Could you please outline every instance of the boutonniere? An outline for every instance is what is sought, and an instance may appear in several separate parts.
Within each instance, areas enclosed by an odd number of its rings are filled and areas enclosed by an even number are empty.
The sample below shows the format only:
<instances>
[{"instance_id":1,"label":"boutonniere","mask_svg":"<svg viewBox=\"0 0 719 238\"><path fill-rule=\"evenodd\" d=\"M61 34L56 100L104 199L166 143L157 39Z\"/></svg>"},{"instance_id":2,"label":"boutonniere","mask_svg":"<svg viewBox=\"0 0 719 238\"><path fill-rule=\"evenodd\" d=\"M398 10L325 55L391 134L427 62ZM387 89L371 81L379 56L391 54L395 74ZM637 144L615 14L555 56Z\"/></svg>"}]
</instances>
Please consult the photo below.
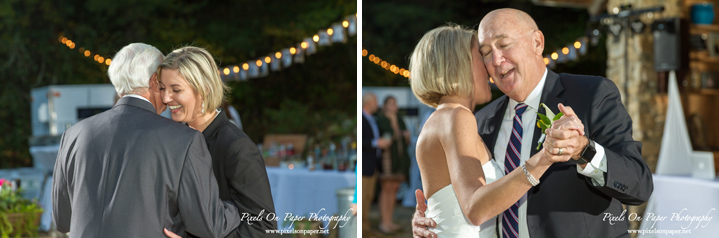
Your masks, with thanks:
<instances>
[{"instance_id":1,"label":"boutonniere","mask_svg":"<svg viewBox=\"0 0 719 238\"><path fill-rule=\"evenodd\" d=\"M541 130L542 134L539 140L538 145L536 149L539 150L541 147L546 137L546 129L551 128L553 121L555 121L562 117L565 114L561 112L560 113L555 115L545 104L541 103L540 102L540 106L545 108L546 115L537 112L538 117L539 115L539 120L537 120L537 125Z\"/></svg>"}]
</instances>

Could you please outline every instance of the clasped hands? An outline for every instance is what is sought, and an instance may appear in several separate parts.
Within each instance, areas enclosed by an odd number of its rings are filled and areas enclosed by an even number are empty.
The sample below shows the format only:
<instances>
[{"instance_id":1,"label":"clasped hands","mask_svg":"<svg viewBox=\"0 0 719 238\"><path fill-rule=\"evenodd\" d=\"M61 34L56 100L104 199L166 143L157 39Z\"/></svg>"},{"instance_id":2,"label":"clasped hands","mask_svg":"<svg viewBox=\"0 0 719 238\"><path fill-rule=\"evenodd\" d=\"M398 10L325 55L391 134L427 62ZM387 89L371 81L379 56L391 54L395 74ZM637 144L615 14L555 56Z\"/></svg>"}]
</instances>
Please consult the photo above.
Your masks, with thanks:
<instances>
[{"instance_id":1,"label":"clasped hands","mask_svg":"<svg viewBox=\"0 0 719 238\"><path fill-rule=\"evenodd\" d=\"M579 160L582 152L589 142L584 131L584 126L571 107L564 106L561 102L558 106L559 110L564 114L561 118L553 122L551 128L546 129L546 139L543 144L545 157L552 162L564 162L570 159Z\"/></svg>"}]
</instances>

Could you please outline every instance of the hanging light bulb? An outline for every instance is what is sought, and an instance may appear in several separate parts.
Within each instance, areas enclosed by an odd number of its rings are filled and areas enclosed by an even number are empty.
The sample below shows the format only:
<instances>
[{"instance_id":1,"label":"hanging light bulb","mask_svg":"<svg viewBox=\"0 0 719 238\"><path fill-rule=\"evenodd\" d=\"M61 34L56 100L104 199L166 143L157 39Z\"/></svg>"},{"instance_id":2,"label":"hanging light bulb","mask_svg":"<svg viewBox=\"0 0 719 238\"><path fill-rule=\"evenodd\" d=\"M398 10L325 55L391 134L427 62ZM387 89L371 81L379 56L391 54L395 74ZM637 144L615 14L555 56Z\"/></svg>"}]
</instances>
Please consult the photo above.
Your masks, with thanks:
<instances>
[{"instance_id":1,"label":"hanging light bulb","mask_svg":"<svg viewBox=\"0 0 719 238\"><path fill-rule=\"evenodd\" d=\"M239 73L240 69L238 66L234 66L233 68L233 72L235 73Z\"/></svg>"},{"instance_id":2,"label":"hanging light bulb","mask_svg":"<svg viewBox=\"0 0 719 238\"><path fill-rule=\"evenodd\" d=\"M244 63L242 67L244 70L248 70L249 68L249 64L248 63Z\"/></svg>"}]
</instances>

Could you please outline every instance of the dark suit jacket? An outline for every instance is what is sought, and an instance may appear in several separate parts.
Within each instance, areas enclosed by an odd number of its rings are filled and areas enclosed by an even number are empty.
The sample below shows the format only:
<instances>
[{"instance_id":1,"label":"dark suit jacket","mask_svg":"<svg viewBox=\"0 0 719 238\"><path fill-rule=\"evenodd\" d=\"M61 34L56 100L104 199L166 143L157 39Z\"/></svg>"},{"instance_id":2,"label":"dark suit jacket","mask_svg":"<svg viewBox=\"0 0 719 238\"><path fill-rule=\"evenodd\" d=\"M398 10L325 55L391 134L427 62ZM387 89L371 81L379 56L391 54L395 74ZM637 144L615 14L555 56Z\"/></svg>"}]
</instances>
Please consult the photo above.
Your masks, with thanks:
<instances>
[{"instance_id":1,"label":"dark suit jacket","mask_svg":"<svg viewBox=\"0 0 719 238\"><path fill-rule=\"evenodd\" d=\"M213 173L210 156L201 133L157 114L151 103L137 98L122 97L112 109L81 121L68 129L63 134L54 170L52 194L53 208L53 218L59 232L70 232L71 237L164 237L163 227L184 237L186 231L205 237L223 237L239 225L240 221L236 207L230 202L222 202L219 198L219 189Z\"/></svg>"},{"instance_id":2,"label":"dark suit jacket","mask_svg":"<svg viewBox=\"0 0 719 238\"><path fill-rule=\"evenodd\" d=\"M372 145L372 141L375 137L371 127L368 121L363 114L362 117L362 124L363 128L362 135L362 149L363 153L362 158L362 163L363 167L362 172L362 176L373 176L375 172L379 165L380 159L377 155L378 148L377 148Z\"/></svg>"},{"instance_id":3,"label":"dark suit jacket","mask_svg":"<svg viewBox=\"0 0 719 238\"><path fill-rule=\"evenodd\" d=\"M571 106L585 126L585 132L588 137L605 148L607 167L604 186L598 187L593 186L589 178L576 172L576 163L572 160L566 162L553 164L540 179L541 183L528 192L527 220L530 237L628 237L626 220L610 225L608 221L603 221L606 212L618 217L623 211L622 204L639 205L647 201L653 190L653 184L651 172L641 157L641 143L632 139L632 121L622 103L618 89L613 82L603 77L557 74L549 70L542 93L541 102L547 105L553 112L558 113L558 103ZM479 134L493 153L497 136L509 99L506 95L494 101L476 113ZM539 128L535 126L531 156L537 153L536 147L541 133ZM546 113L542 107L539 113Z\"/></svg>"},{"instance_id":4,"label":"dark suit jacket","mask_svg":"<svg viewBox=\"0 0 719 238\"><path fill-rule=\"evenodd\" d=\"M213 169L219 185L219 197L223 200L231 200L235 202L240 213L248 214L254 217L261 216L263 221L243 221L238 228L226 237L273 237L278 235L267 234L265 230L277 230L277 223L273 220L266 220L268 213L275 213L274 205L267 173L262 155L258 148L245 133L229 121L225 111L221 111L219 114L203 132L212 160Z\"/></svg>"}]
</instances>

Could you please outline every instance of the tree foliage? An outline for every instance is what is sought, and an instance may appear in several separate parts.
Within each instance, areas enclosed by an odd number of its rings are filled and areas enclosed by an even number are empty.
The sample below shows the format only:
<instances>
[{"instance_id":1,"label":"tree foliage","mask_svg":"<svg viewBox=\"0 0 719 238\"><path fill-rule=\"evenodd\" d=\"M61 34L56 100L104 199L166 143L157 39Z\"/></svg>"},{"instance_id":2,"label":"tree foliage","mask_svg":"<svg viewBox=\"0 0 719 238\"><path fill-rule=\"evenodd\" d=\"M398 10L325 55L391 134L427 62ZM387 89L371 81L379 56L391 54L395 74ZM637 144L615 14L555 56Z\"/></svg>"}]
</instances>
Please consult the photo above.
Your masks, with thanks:
<instances>
[{"instance_id":1,"label":"tree foliage","mask_svg":"<svg viewBox=\"0 0 719 238\"><path fill-rule=\"evenodd\" d=\"M33 0L0 0L0 60L0 77L3 81L0 85L0 167L32 166L27 140L31 134L30 121L30 89L44 86L60 84L87 84L110 83L106 75L107 66L91 60L94 54L109 58L127 44L141 42L153 45L165 53L182 46L191 45L203 47L212 53L220 67L236 65L265 56L296 44L303 39L357 11L356 0L299 1L281 0L236 0L230 1L184 0L136 0L116 1L94 0L49 1ZM269 77L229 83L233 90L227 99L240 113L246 133L257 143L266 133L287 132L314 134L340 122L338 118L356 119L356 37L350 37L348 43L319 48L318 54L307 57L304 64L296 64L279 72L271 72ZM75 49L69 49L58 41L62 35L76 43ZM79 52L80 47L92 51L89 58Z\"/></svg>"},{"instance_id":2,"label":"tree foliage","mask_svg":"<svg viewBox=\"0 0 719 238\"><path fill-rule=\"evenodd\" d=\"M526 0L505 1L489 0L478 1L474 0L454 1L430 1L422 2L403 0L365 0L363 4L363 46L368 52L402 68L408 69L410 56L416 45L423 35L430 30L448 23L453 23L476 29L483 16L493 10L503 8L515 8L526 12L532 16L545 36L545 54L549 54L554 51L571 43L580 36L584 36L589 16L585 9L549 7L537 6ZM603 41L596 46L591 47L588 54L577 61L558 65L555 72L595 75L605 75L606 50ZM365 57L362 61L363 78L362 82L363 86L409 86L408 80L372 63Z\"/></svg>"}]
</instances>

